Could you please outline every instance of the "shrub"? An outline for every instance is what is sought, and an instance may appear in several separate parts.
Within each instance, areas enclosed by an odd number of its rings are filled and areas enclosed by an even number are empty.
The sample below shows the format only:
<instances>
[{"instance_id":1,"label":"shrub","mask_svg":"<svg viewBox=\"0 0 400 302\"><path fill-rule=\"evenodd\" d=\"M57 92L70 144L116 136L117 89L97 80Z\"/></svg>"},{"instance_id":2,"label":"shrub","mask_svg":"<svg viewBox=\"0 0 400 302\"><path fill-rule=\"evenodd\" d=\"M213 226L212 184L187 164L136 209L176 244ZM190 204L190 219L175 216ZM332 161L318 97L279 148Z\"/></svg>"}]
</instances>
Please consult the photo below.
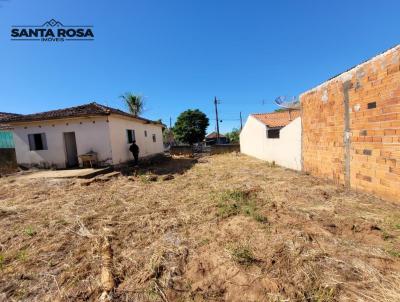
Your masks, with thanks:
<instances>
[{"instance_id":1,"label":"shrub","mask_svg":"<svg viewBox=\"0 0 400 302\"><path fill-rule=\"evenodd\" d=\"M248 246L240 245L239 246L233 247L230 252L232 257L234 261L242 265L247 265L247 266L257 261L258 260L254 257L253 253Z\"/></svg>"}]
</instances>

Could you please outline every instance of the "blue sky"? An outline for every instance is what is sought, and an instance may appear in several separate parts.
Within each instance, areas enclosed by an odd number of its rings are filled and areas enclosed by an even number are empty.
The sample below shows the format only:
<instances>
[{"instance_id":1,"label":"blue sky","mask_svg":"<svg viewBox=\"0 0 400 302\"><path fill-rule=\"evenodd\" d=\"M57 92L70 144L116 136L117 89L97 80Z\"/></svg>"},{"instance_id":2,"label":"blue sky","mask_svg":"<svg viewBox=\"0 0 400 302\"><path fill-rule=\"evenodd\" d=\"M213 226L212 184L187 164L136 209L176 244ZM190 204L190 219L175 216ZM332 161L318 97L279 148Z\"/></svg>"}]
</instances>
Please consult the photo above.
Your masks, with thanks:
<instances>
[{"instance_id":1,"label":"blue sky","mask_svg":"<svg viewBox=\"0 0 400 302\"><path fill-rule=\"evenodd\" d=\"M239 126L239 111L245 119L252 112L267 112L274 109L273 100L280 95L298 95L331 77L399 43L400 31L400 0L331 1L325 0L280 1L190 0L133 0L127 1L71 0L45 1L0 0L0 111L23 113L36 112L83 104L93 101L124 109L119 96L126 91L140 93L146 97L145 117L162 120L168 124L170 116L174 121L181 111L197 107L210 117L209 132L215 128L213 101L214 95L220 99L221 133ZM62 42L54 43L10 41L10 25L41 24L53 18L65 24L89 24L94 26L95 40L90 42Z\"/></svg>"}]
</instances>

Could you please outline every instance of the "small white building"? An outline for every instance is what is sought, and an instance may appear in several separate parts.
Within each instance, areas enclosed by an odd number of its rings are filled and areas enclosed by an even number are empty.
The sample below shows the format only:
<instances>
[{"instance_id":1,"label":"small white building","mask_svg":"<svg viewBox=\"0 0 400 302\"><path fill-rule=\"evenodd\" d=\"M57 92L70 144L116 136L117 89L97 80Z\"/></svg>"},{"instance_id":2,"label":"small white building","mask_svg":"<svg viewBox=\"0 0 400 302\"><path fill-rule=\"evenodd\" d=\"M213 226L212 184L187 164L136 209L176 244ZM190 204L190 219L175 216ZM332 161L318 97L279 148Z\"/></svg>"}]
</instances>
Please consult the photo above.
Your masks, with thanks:
<instances>
[{"instance_id":1,"label":"small white building","mask_svg":"<svg viewBox=\"0 0 400 302\"><path fill-rule=\"evenodd\" d=\"M11 117L6 121L12 128L18 164L29 166L55 167L59 168L74 167L79 165L79 155L96 152L99 165L117 165L133 159L129 146L134 139L140 150L139 157L147 157L164 152L162 130L164 126L160 123L132 115L123 111L95 103L91 103L80 106L45 112Z\"/></svg>"},{"instance_id":2,"label":"small white building","mask_svg":"<svg viewBox=\"0 0 400 302\"><path fill-rule=\"evenodd\" d=\"M242 130L240 136L240 147L242 153L267 161L276 163L281 166L296 170L301 170L301 122L300 111L296 110L259 114L251 114L248 118L245 125Z\"/></svg>"}]
</instances>

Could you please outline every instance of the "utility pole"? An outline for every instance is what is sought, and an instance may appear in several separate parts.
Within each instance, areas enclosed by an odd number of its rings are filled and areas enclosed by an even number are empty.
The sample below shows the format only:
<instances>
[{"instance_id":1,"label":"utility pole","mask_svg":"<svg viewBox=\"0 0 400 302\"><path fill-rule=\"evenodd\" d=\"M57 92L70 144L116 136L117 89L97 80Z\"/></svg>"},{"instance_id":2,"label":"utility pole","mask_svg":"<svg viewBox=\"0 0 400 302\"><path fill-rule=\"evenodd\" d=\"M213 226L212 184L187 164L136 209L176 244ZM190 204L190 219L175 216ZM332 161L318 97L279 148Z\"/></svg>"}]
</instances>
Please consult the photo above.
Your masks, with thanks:
<instances>
[{"instance_id":1,"label":"utility pole","mask_svg":"<svg viewBox=\"0 0 400 302\"><path fill-rule=\"evenodd\" d=\"M218 101L216 97L214 99L215 110L216 118L217 135L217 139L216 143L219 144L220 140L219 126L218 113L218 109L217 107Z\"/></svg>"},{"instance_id":2,"label":"utility pole","mask_svg":"<svg viewBox=\"0 0 400 302\"><path fill-rule=\"evenodd\" d=\"M240 130L242 130L242 112L240 112Z\"/></svg>"}]
</instances>

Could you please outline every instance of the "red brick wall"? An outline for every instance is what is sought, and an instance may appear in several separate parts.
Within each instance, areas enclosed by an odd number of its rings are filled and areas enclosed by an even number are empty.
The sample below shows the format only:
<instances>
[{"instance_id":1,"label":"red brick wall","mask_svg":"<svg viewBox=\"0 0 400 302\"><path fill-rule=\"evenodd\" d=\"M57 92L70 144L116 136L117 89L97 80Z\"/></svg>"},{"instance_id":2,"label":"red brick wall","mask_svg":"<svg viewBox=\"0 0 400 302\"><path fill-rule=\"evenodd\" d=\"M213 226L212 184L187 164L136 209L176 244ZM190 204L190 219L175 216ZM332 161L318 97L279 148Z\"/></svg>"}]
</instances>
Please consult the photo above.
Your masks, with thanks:
<instances>
[{"instance_id":1,"label":"red brick wall","mask_svg":"<svg viewBox=\"0 0 400 302\"><path fill-rule=\"evenodd\" d=\"M380 55L301 95L303 132L303 169L314 175L331 179L340 184L346 184L356 189L373 193L386 199L400 201L400 45ZM348 112L349 136L345 135L346 111Z\"/></svg>"}]
</instances>

